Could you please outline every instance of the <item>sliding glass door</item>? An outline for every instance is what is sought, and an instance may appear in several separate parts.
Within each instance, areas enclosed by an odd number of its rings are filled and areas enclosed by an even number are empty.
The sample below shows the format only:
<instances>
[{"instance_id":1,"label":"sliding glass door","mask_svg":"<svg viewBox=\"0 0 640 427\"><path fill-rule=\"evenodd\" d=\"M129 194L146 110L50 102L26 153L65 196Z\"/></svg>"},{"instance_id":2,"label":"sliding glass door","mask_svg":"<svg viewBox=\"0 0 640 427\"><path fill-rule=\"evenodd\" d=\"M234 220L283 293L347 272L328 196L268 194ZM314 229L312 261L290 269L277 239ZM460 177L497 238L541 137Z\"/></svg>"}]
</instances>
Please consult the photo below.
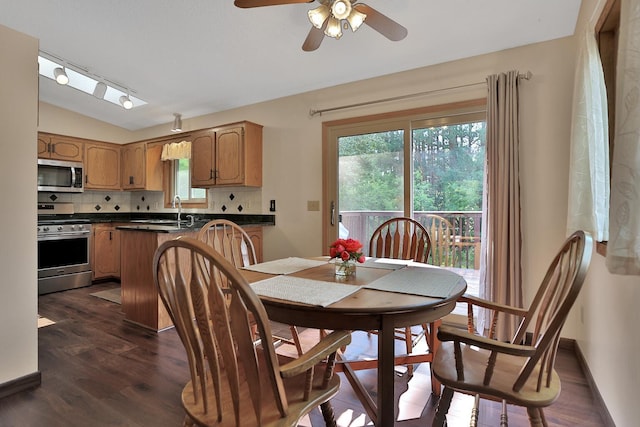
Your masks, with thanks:
<instances>
[{"instance_id":1,"label":"sliding glass door","mask_svg":"<svg viewBox=\"0 0 640 427\"><path fill-rule=\"evenodd\" d=\"M478 261L474 249L480 245L480 227L484 165L485 116L484 106L474 105L386 119L369 121L328 124L325 128L324 155L324 206L328 207L324 221L325 242L327 247L338 236L355 238L363 242L366 254L370 236L375 228L387 219L398 216L408 216L419 220L430 231L434 245L431 262L436 265L477 269Z\"/></svg>"}]
</instances>

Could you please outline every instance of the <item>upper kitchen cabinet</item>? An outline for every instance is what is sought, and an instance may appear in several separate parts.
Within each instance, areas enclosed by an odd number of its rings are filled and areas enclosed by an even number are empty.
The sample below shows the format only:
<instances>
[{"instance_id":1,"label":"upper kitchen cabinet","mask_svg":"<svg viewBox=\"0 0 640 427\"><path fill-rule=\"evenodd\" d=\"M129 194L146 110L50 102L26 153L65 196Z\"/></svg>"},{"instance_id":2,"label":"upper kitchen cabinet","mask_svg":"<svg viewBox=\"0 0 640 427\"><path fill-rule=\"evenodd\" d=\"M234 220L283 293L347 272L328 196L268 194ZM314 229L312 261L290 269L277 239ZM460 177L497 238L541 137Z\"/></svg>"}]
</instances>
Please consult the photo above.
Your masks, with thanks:
<instances>
[{"instance_id":1,"label":"upper kitchen cabinet","mask_svg":"<svg viewBox=\"0 0 640 427\"><path fill-rule=\"evenodd\" d=\"M83 162L84 145L82 140L63 136L44 133L38 133L38 157L41 158L72 161Z\"/></svg>"},{"instance_id":2,"label":"upper kitchen cabinet","mask_svg":"<svg viewBox=\"0 0 640 427\"><path fill-rule=\"evenodd\" d=\"M117 190L121 189L120 172L120 158L121 154L119 145L113 144L87 141L85 144L84 167L85 165L85 189L90 189L100 190L104 189Z\"/></svg>"},{"instance_id":3,"label":"upper kitchen cabinet","mask_svg":"<svg viewBox=\"0 0 640 427\"><path fill-rule=\"evenodd\" d=\"M160 160L162 149L162 145L155 145L151 146L144 142L122 145L121 154L122 180L122 190L139 190L162 191L162 165Z\"/></svg>"},{"instance_id":4,"label":"upper kitchen cabinet","mask_svg":"<svg viewBox=\"0 0 640 427\"><path fill-rule=\"evenodd\" d=\"M260 187L262 183L262 126L254 123L245 121L240 123L225 126L195 133L192 138L192 170L191 181L192 187L233 186L245 186Z\"/></svg>"}]
</instances>

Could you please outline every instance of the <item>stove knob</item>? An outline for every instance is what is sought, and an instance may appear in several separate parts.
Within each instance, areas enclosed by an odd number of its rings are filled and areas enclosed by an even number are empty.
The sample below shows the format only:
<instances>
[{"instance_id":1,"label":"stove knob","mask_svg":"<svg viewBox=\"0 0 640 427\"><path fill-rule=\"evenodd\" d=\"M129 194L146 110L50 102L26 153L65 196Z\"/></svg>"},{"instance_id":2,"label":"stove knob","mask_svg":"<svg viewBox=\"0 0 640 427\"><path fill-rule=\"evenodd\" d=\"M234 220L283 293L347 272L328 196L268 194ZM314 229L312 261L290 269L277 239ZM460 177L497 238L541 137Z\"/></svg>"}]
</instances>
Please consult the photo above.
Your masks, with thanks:
<instances>
[{"instance_id":1,"label":"stove knob","mask_svg":"<svg viewBox=\"0 0 640 427\"><path fill-rule=\"evenodd\" d=\"M58 231L62 231L63 230L63 226L61 225L60 224L57 228Z\"/></svg>"},{"instance_id":2,"label":"stove knob","mask_svg":"<svg viewBox=\"0 0 640 427\"><path fill-rule=\"evenodd\" d=\"M43 231L46 232L50 231L49 230L49 228L50 227L47 226L43 227Z\"/></svg>"},{"instance_id":3,"label":"stove knob","mask_svg":"<svg viewBox=\"0 0 640 427\"><path fill-rule=\"evenodd\" d=\"M71 230L75 230L76 225L75 227L75 225L71 225L70 228Z\"/></svg>"},{"instance_id":4,"label":"stove knob","mask_svg":"<svg viewBox=\"0 0 640 427\"><path fill-rule=\"evenodd\" d=\"M81 230L85 229L84 228L84 225L80 224L79 226L78 224L78 229Z\"/></svg>"},{"instance_id":5,"label":"stove knob","mask_svg":"<svg viewBox=\"0 0 640 427\"><path fill-rule=\"evenodd\" d=\"M40 233L41 232L41 228L39 227L37 227L37 233Z\"/></svg>"}]
</instances>

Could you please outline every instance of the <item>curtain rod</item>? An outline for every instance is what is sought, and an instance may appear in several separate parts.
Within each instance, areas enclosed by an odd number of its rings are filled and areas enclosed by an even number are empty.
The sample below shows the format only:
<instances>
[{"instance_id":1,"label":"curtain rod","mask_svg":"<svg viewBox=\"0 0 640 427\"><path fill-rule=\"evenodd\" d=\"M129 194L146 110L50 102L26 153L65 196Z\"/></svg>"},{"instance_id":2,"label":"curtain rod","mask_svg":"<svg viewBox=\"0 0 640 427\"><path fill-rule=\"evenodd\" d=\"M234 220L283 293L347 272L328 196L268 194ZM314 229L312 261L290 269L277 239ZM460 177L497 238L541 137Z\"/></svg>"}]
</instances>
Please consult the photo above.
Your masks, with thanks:
<instances>
[{"instance_id":1,"label":"curtain rod","mask_svg":"<svg viewBox=\"0 0 640 427\"><path fill-rule=\"evenodd\" d=\"M352 104L317 110L311 109L308 114L312 117L316 115L322 115L323 113L352 108L377 104L392 101L402 100L411 98L418 97L440 92L476 86L486 84L486 81L484 81L443 88L413 94L403 95L383 99ZM527 71L526 73L518 74L518 78L521 79L529 80L533 77L531 71Z\"/></svg>"}]
</instances>

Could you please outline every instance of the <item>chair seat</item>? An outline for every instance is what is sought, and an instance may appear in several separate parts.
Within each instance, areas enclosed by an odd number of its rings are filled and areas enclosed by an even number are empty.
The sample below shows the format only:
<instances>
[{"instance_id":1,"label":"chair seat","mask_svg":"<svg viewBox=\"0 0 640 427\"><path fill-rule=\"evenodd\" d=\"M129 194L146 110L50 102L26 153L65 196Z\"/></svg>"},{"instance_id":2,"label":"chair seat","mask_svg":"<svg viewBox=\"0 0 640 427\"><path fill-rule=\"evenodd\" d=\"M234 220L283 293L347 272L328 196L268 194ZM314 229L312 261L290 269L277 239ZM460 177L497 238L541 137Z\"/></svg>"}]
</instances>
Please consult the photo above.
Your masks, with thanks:
<instances>
[{"instance_id":1,"label":"chair seat","mask_svg":"<svg viewBox=\"0 0 640 427\"><path fill-rule=\"evenodd\" d=\"M539 368L535 369L522 389L518 392L513 391L513 385L527 359L523 357L514 356L503 354L498 355L490 385L483 385L484 374L490 352L471 346L462 344L462 357L464 361L464 381L459 381L457 376L453 342L443 342L436 353L432 368L433 375L447 387L457 390L465 390L466 394L475 393L479 394L484 398L500 401L504 399L513 404L528 407L545 407L553 403L560 394L560 379L555 370L553 370L549 388L542 384L540 391L536 391Z\"/></svg>"},{"instance_id":2,"label":"chair seat","mask_svg":"<svg viewBox=\"0 0 640 427\"><path fill-rule=\"evenodd\" d=\"M324 364L318 364L316 368L312 390L307 401L303 399L306 376L302 375L282 379L289 406L289 417L282 418L278 409L275 404L275 399L261 399L268 406L261 408L262 418L262 426L297 426L301 414L305 414L337 394L340 384L340 376L333 375L327 387L322 390L321 386L324 376L319 374L324 368ZM223 419L219 423L214 389L210 376L207 381L208 410L205 414L202 400L195 404L192 382L188 382L182 391L182 403L186 412L197 424L209 426L237 426L233 414L233 405L227 384L226 373L223 370L222 405ZM241 408L239 426L255 426L255 413L251 405L245 405ZM240 400L244 402L251 402L251 397L245 381L242 389ZM269 379L261 382L263 396L272 393ZM292 360L285 356L278 356L281 366ZM260 366L260 372L267 372L266 366ZM258 358L262 362L264 358Z\"/></svg>"}]
</instances>

